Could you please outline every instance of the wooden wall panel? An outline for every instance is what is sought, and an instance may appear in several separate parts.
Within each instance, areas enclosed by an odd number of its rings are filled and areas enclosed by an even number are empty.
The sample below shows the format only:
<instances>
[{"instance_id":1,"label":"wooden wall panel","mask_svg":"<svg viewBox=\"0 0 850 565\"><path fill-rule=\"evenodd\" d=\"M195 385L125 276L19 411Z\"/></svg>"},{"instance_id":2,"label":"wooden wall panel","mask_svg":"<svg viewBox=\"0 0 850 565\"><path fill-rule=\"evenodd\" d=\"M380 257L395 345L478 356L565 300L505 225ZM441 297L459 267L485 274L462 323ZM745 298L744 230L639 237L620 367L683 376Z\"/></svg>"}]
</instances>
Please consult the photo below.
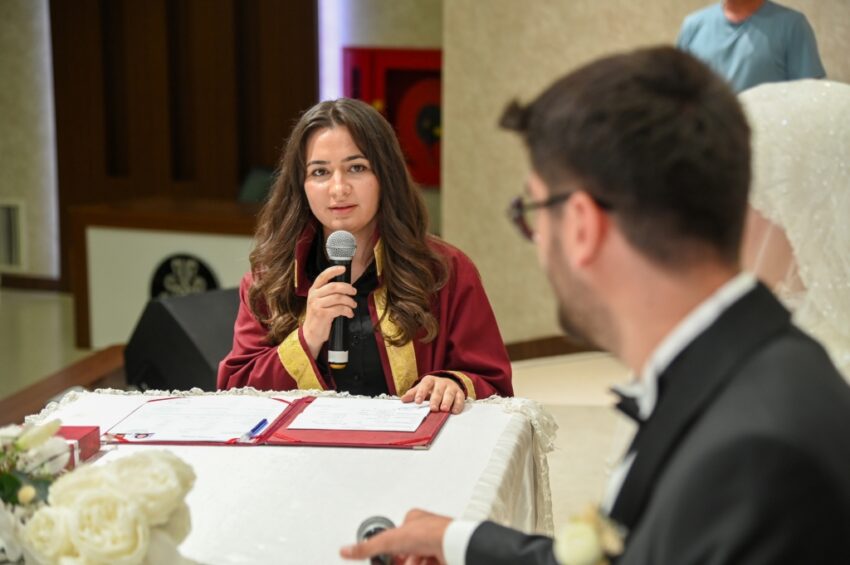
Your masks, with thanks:
<instances>
[{"instance_id":1,"label":"wooden wall panel","mask_svg":"<svg viewBox=\"0 0 850 565\"><path fill-rule=\"evenodd\" d=\"M168 63L165 1L104 0L104 5L116 1L123 4L123 35L117 39L123 43L127 102L127 139L129 158L129 168L127 176L119 177L119 182L108 182L109 200L150 196L170 191L170 153L168 113Z\"/></svg>"},{"instance_id":2,"label":"wooden wall panel","mask_svg":"<svg viewBox=\"0 0 850 565\"><path fill-rule=\"evenodd\" d=\"M100 2L100 29L103 108L104 148L105 170L108 176L124 177L129 173L128 118L127 73L125 42L124 2L120 1Z\"/></svg>"},{"instance_id":3,"label":"wooden wall panel","mask_svg":"<svg viewBox=\"0 0 850 565\"><path fill-rule=\"evenodd\" d=\"M71 269L85 267L70 265L69 208L74 205L108 203L151 197L237 199L241 178L254 167L275 167L282 142L298 115L318 99L316 0L50 0L56 109L61 263L61 285L67 289Z\"/></svg>"},{"instance_id":4,"label":"wooden wall panel","mask_svg":"<svg viewBox=\"0 0 850 565\"><path fill-rule=\"evenodd\" d=\"M60 250L60 287L67 289L69 277L70 224L67 209L74 204L105 199L103 172L106 168L103 148L107 145L104 137L102 71L101 3L97 0L53 1L49 3L52 32L54 95L55 102Z\"/></svg>"},{"instance_id":5,"label":"wooden wall panel","mask_svg":"<svg viewBox=\"0 0 850 565\"><path fill-rule=\"evenodd\" d=\"M243 0L237 3L237 14L240 42L237 48L239 64L239 88L240 136L244 142L240 148L240 172L243 176L251 167L276 167L284 141L298 116L317 101L318 93L317 17L315 2L278 2L266 0Z\"/></svg>"},{"instance_id":6,"label":"wooden wall panel","mask_svg":"<svg viewBox=\"0 0 850 565\"><path fill-rule=\"evenodd\" d=\"M176 37L178 48L171 51L172 75L183 78L171 86L172 99L182 100L182 104L173 105L170 119L172 130L172 179L178 184L176 193L182 195L213 197L231 200L237 197L239 180L238 171L239 140L237 123L235 42L239 41L236 31L234 6L231 2L200 0L182 0L172 5L184 7L180 19L186 22L182 33ZM182 139L183 151L176 151Z\"/></svg>"},{"instance_id":7,"label":"wooden wall panel","mask_svg":"<svg viewBox=\"0 0 850 565\"><path fill-rule=\"evenodd\" d=\"M197 35L190 19L189 0L173 0L167 3L167 27L169 60L168 64L169 92L169 114L171 153L171 178L176 181L185 181L194 179L197 172L196 140L192 134L195 122L193 101L194 71L191 54L194 54L192 39Z\"/></svg>"}]
</instances>

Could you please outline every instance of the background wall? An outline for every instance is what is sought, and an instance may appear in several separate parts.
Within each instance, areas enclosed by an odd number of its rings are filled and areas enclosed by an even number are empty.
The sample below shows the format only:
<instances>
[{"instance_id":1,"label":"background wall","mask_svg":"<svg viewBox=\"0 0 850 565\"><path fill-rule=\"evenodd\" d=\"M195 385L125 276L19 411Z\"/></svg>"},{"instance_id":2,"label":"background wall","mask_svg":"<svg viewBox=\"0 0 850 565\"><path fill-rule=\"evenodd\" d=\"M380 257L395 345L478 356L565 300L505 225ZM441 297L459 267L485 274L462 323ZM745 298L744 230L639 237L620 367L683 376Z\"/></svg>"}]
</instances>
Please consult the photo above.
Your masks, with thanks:
<instances>
[{"instance_id":1,"label":"background wall","mask_svg":"<svg viewBox=\"0 0 850 565\"><path fill-rule=\"evenodd\" d=\"M15 274L53 278L59 274L58 254L55 147L50 32L47 0L0 0L0 115L0 203L8 201L22 202L24 208L23 227L23 269Z\"/></svg>"},{"instance_id":2,"label":"background wall","mask_svg":"<svg viewBox=\"0 0 850 565\"><path fill-rule=\"evenodd\" d=\"M342 97L342 69L341 48L359 46L412 48L442 48L443 16L442 0L406 0L400 1L372 0L318 0L319 22L320 96L322 100Z\"/></svg>"},{"instance_id":3,"label":"background wall","mask_svg":"<svg viewBox=\"0 0 850 565\"><path fill-rule=\"evenodd\" d=\"M69 208L74 205L160 195L199 198L235 199L247 172L276 165L279 148L297 114L317 101L316 0L182 0L151 0L141 3L128 0L0 0L0 202L24 203L24 266L15 272L18 285L27 287L33 276L51 279L55 286L67 289L69 276ZM6 287L12 278L4 277Z\"/></svg>"},{"instance_id":4,"label":"background wall","mask_svg":"<svg viewBox=\"0 0 850 565\"><path fill-rule=\"evenodd\" d=\"M333 10L341 17L319 23L322 42L335 37L339 44L444 48L444 131L442 191L425 191L436 217L438 200L442 197L443 235L469 253L480 267L507 341L518 341L557 333L549 290L536 265L533 247L519 240L504 217L505 202L520 190L526 168L524 151L517 139L496 129L495 123L506 102L515 96L527 101L558 76L601 54L648 44L673 41L685 14L706 4L703 0L647 0L639 3L626 0L536 0L530 3L513 0L417 0L319 0L319 11ZM0 192L0 197L22 200L26 207L26 273L35 276L58 276L54 140L48 0L0 0ZM830 78L850 83L850 3L846 0L786 0L786 4L806 13L817 35L822 56ZM326 58L332 50L320 48L320 57Z\"/></svg>"},{"instance_id":5,"label":"background wall","mask_svg":"<svg viewBox=\"0 0 850 565\"><path fill-rule=\"evenodd\" d=\"M527 168L525 151L517 137L498 130L496 124L507 102L517 97L526 102L561 75L601 55L640 46L674 42L683 18L690 12L709 3L704 0L649 0L637 3L630 0L537 0L528 3L511 0L451 0L444 4L443 143L443 236L471 255L480 270L506 342L522 341L558 334L553 301L545 279L537 266L534 246L521 240L505 217L507 202L521 190ZM784 4L804 12L815 29L825 67L831 79L850 82L850 3L846 0L787 0Z\"/></svg>"},{"instance_id":6,"label":"background wall","mask_svg":"<svg viewBox=\"0 0 850 565\"><path fill-rule=\"evenodd\" d=\"M342 97L342 67L341 48L348 47L424 48L442 49L443 33L443 0L318 0L319 20L320 99L324 100ZM422 193L429 211L432 231L441 233L441 194L439 190L425 189Z\"/></svg>"}]
</instances>

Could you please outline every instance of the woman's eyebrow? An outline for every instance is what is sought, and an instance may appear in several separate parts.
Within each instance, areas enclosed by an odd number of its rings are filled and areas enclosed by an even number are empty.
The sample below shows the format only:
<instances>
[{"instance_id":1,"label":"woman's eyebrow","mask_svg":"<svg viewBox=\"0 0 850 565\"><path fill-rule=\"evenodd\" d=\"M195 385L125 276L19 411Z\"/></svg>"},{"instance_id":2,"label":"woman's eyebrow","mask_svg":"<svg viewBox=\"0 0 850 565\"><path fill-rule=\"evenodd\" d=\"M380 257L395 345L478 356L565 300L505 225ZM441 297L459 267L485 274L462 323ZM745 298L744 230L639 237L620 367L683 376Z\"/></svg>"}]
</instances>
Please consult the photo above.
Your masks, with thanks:
<instances>
[{"instance_id":1,"label":"woman's eyebrow","mask_svg":"<svg viewBox=\"0 0 850 565\"><path fill-rule=\"evenodd\" d=\"M343 159L342 162L348 162L353 160L362 159L367 160L366 157L360 154L354 154ZM306 166L317 165L327 165L331 162L324 160L312 160L307 163Z\"/></svg>"}]
</instances>

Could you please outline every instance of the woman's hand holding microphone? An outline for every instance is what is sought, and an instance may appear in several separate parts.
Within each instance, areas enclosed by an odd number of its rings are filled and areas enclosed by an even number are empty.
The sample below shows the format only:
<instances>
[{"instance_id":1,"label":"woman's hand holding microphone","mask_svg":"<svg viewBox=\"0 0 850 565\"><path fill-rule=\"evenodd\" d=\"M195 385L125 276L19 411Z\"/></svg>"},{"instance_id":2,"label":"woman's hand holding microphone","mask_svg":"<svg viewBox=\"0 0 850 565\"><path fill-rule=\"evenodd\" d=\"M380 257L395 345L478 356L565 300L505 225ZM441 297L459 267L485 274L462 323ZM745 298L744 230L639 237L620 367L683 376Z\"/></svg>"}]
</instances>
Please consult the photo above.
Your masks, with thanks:
<instances>
[{"instance_id":1,"label":"woman's hand holding microphone","mask_svg":"<svg viewBox=\"0 0 850 565\"><path fill-rule=\"evenodd\" d=\"M351 284L340 282L331 282L334 278L344 273L346 266L332 266L325 270L317 276L308 293L305 317L302 328L304 338L314 359L318 356L324 343L328 340L333 320L339 316L353 318L355 309L357 305L353 297L357 291Z\"/></svg>"}]
</instances>

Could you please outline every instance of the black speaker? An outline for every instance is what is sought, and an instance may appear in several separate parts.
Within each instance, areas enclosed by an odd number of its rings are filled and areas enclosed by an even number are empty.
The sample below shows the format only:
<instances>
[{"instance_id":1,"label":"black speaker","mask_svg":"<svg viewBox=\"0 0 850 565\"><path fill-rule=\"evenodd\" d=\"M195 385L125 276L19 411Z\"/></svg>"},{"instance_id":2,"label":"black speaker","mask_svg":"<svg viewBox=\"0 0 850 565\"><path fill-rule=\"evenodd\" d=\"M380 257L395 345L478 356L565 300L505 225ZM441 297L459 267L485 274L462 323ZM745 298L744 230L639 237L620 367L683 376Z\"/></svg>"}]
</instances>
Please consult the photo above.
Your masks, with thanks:
<instances>
[{"instance_id":1,"label":"black speaker","mask_svg":"<svg viewBox=\"0 0 850 565\"><path fill-rule=\"evenodd\" d=\"M141 389L184 390L194 387L209 391L216 390L216 377L218 364L231 349L235 321L239 305L238 288L156 299L148 303L125 349L125 370L128 383Z\"/></svg>"}]
</instances>

